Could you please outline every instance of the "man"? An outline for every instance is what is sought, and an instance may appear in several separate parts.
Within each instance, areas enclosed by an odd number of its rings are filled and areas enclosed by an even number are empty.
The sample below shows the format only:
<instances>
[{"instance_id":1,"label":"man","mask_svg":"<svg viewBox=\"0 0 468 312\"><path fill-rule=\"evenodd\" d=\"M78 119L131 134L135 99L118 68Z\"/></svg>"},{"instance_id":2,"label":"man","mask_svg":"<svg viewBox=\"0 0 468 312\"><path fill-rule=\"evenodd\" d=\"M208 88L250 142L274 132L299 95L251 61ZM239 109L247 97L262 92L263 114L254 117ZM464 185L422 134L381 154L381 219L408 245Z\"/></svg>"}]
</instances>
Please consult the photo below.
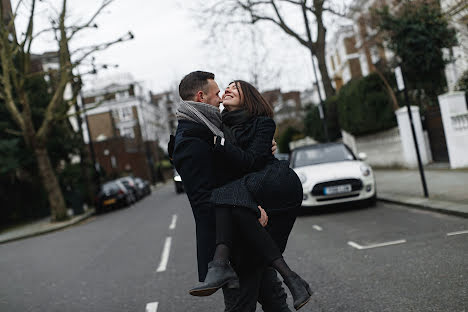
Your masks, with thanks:
<instances>
[{"instance_id":1,"label":"man","mask_svg":"<svg viewBox=\"0 0 468 312\"><path fill-rule=\"evenodd\" d=\"M173 156L173 161L178 172L181 176L191 205L196 225L197 253L199 280L204 281L208 267L208 263L212 260L216 244L216 227L214 207L209 200L213 189L227 182L228 175L226 172L228 165L214 155L213 148L213 134L205 125L187 120L179 120L175 141ZM286 295L274 270L270 268L265 269L261 260L257 261L255 265L242 265L242 258L234 264L240 283L240 289L223 288L226 311L255 311L257 298L265 312L286 312L290 311L286 303ZM212 73L197 71L189 74L183 78L179 86L179 92L182 100L208 104L212 106L200 105L206 118L220 125L221 121L214 108L218 109L221 102L219 95L220 91ZM242 257L243 248L235 248L235 255ZM259 221L264 225L267 221L265 213Z\"/></svg>"}]
</instances>

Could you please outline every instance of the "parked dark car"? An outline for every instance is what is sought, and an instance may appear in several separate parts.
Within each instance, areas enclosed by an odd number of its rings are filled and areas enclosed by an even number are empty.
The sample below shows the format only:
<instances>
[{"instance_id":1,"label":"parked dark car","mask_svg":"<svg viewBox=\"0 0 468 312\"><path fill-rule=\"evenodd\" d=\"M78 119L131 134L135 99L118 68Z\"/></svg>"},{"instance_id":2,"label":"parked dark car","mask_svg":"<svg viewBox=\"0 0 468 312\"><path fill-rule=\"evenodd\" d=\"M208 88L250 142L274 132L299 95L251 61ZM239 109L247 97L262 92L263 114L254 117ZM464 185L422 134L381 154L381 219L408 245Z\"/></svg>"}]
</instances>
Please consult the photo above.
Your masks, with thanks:
<instances>
[{"instance_id":1,"label":"parked dark car","mask_svg":"<svg viewBox=\"0 0 468 312\"><path fill-rule=\"evenodd\" d=\"M147 196L151 194L151 186L149 182L150 181L144 180L138 177L134 179L137 186L141 191L143 195L143 196Z\"/></svg>"},{"instance_id":2,"label":"parked dark car","mask_svg":"<svg viewBox=\"0 0 468 312\"><path fill-rule=\"evenodd\" d=\"M180 176L176 170L174 168L174 174L173 181L174 179L175 190L177 194L184 192L184 188L181 177Z\"/></svg>"},{"instance_id":3,"label":"parked dark car","mask_svg":"<svg viewBox=\"0 0 468 312\"><path fill-rule=\"evenodd\" d=\"M129 176L118 179L127 189L130 189L137 201L144 197L143 192L139 187L138 187L134 178L130 176Z\"/></svg>"},{"instance_id":4,"label":"parked dark car","mask_svg":"<svg viewBox=\"0 0 468 312\"><path fill-rule=\"evenodd\" d=\"M126 188L119 180L115 180L102 184L96 199L96 209L98 213L105 211L128 206L135 202L135 198L131 191Z\"/></svg>"}]
</instances>

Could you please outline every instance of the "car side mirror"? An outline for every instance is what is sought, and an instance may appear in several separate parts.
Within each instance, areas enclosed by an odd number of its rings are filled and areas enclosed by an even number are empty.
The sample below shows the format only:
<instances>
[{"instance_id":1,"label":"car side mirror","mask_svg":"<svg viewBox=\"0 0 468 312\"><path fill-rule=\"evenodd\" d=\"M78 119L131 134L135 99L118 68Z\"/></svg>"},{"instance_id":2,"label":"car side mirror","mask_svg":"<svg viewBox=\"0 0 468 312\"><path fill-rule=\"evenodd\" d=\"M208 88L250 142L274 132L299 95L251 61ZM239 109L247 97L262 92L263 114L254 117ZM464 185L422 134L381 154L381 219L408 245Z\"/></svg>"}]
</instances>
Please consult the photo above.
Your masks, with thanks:
<instances>
[{"instance_id":1,"label":"car side mirror","mask_svg":"<svg viewBox=\"0 0 468 312\"><path fill-rule=\"evenodd\" d=\"M367 154L363 152L361 152L358 154L358 158L363 161L365 161L367 158Z\"/></svg>"}]
</instances>

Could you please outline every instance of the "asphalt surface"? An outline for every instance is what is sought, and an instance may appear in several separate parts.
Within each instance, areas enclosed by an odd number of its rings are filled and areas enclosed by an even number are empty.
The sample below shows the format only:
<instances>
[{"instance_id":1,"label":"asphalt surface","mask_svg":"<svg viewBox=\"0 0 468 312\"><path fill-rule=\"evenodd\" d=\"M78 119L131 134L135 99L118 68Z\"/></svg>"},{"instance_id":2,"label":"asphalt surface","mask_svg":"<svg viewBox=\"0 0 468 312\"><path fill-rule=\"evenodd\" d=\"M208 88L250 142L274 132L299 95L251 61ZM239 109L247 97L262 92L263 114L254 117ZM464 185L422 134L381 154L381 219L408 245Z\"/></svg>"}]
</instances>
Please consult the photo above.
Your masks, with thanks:
<instances>
[{"instance_id":1,"label":"asphalt surface","mask_svg":"<svg viewBox=\"0 0 468 312\"><path fill-rule=\"evenodd\" d=\"M195 254L195 228L192 214L185 194L176 195L172 185L167 185L131 207L94 217L82 223L64 230L0 245L0 311L146 311L151 312L182 311L224 311L221 292L205 298L190 297L187 292L197 281ZM468 311L468 219L409 209L402 206L379 203L375 208L353 209L349 208L304 215L298 218L285 253L285 258L293 269L309 281L315 292L313 300L300 311L344 311L348 312L421 311L461 312Z\"/></svg>"}]
</instances>

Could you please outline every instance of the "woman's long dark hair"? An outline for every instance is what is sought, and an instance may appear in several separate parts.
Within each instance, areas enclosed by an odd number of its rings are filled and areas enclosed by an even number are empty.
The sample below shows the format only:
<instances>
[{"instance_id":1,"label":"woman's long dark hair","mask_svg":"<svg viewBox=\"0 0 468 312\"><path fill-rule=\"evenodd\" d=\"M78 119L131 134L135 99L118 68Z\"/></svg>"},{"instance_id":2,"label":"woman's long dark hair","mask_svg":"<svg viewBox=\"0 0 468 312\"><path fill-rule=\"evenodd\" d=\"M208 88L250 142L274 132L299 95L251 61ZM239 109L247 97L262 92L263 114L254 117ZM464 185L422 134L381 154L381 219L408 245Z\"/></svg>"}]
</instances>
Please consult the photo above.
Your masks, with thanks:
<instances>
[{"instance_id":1,"label":"woman's long dark hair","mask_svg":"<svg viewBox=\"0 0 468 312\"><path fill-rule=\"evenodd\" d=\"M236 80L232 82L236 84L236 86L239 91L240 100L244 108L249 112L251 116L266 116L272 118L274 114L272 106L260 93L254 86L247 82L242 80Z\"/></svg>"}]
</instances>

